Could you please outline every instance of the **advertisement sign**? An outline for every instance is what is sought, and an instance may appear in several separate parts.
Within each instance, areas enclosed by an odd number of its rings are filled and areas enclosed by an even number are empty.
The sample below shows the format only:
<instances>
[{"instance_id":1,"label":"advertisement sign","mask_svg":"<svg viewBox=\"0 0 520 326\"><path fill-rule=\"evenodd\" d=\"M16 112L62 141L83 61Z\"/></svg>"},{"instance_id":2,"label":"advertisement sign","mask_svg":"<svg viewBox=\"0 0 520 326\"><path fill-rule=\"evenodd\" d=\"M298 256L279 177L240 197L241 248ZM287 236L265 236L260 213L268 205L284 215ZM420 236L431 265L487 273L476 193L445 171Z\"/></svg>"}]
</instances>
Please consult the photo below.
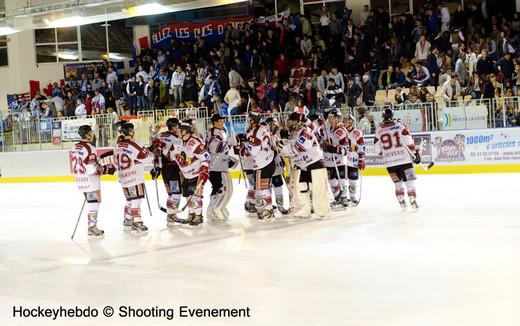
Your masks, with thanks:
<instances>
[{"instance_id":1,"label":"advertisement sign","mask_svg":"<svg viewBox=\"0 0 520 326\"><path fill-rule=\"evenodd\" d=\"M65 120L61 121L62 139L64 142L71 141L78 141L82 139L78 134L78 130L80 126L85 125L90 125L92 128L95 135L96 127L96 120L92 118L85 119Z\"/></svg>"},{"instance_id":2,"label":"advertisement sign","mask_svg":"<svg viewBox=\"0 0 520 326\"><path fill-rule=\"evenodd\" d=\"M441 109L441 114L443 130L452 130L475 129L483 129L487 127L487 119L488 111L486 105L474 105L476 106L456 107L449 107Z\"/></svg>"},{"instance_id":3,"label":"advertisement sign","mask_svg":"<svg viewBox=\"0 0 520 326\"><path fill-rule=\"evenodd\" d=\"M433 141L432 151L434 161L448 164L501 164L514 163L520 161L520 128L508 128L506 129L497 129L469 130L454 132L437 132L432 135Z\"/></svg>"},{"instance_id":4,"label":"advertisement sign","mask_svg":"<svg viewBox=\"0 0 520 326\"><path fill-rule=\"evenodd\" d=\"M52 125L52 143L55 145L59 145L61 144L62 136L62 125L61 121L54 121Z\"/></svg>"}]
</instances>

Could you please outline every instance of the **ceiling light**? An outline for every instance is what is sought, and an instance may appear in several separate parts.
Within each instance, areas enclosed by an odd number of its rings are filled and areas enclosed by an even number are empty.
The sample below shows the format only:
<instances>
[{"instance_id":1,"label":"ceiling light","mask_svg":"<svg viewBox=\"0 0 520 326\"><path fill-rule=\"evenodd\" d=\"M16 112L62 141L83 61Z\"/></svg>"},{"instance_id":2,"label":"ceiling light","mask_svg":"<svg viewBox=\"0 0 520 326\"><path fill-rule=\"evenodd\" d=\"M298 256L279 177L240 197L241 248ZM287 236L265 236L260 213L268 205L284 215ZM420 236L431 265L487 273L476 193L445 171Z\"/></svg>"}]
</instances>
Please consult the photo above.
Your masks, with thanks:
<instances>
[{"instance_id":1,"label":"ceiling light","mask_svg":"<svg viewBox=\"0 0 520 326\"><path fill-rule=\"evenodd\" d=\"M126 9L122 9L124 13L130 16L144 16L149 15L160 14L170 12L170 10L166 7L160 4L156 3L148 3L150 4L145 4L137 6L130 7Z\"/></svg>"},{"instance_id":2,"label":"ceiling light","mask_svg":"<svg viewBox=\"0 0 520 326\"><path fill-rule=\"evenodd\" d=\"M69 27L78 26L86 23L85 19L79 15L75 15L75 16L64 17L51 21L48 22L49 27L60 28L65 27Z\"/></svg>"},{"instance_id":3,"label":"ceiling light","mask_svg":"<svg viewBox=\"0 0 520 326\"><path fill-rule=\"evenodd\" d=\"M0 36L3 36L13 34L19 32L19 30L13 28L8 26L1 26L0 29Z\"/></svg>"},{"instance_id":4,"label":"ceiling light","mask_svg":"<svg viewBox=\"0 0 520 326\"><path fill-rule=\"evenodd\" d=\"M73 53L74 52L58 52L57 56L61 59L68 60L75 60L79 59L79 57L78 55Z\"/></svg>"}]
</instances>

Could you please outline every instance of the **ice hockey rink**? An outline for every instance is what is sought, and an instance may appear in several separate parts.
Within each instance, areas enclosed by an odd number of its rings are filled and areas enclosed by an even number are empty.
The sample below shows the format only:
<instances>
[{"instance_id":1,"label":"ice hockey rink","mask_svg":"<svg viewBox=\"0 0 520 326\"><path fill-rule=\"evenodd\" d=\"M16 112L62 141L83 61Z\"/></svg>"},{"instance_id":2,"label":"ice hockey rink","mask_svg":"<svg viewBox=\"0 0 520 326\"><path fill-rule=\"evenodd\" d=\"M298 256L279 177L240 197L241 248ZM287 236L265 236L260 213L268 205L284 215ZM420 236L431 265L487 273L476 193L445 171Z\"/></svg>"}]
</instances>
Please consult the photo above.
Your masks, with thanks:
<instances>
[{"instance_id":1,"label":"ice hockey rink","mask_svg":"<svg viewBox=\"0 0 520 326\"><path fill-rule=\"evenodd\" d=\"M142 209L145 223L151 231L142 237L122 230L123 195L117 182L103 182L102 187L103 202L100 209L99 226L107 232L103 240L88 240L86 236L86 219L82 218L75 242L69 240L83 199L73 183L0 184L0 306L3 325L321 325L369 325L373 326L414 325L518 325L520 318L520 221L518 189L520 174L450 175L430 175L420 175L417 185L420 211L401 211L394 197L392 183L389 177L363 177L361 205L343 212L334 212L331 218L297 220L279 216L273 222L259 222L243 213L244 185L235 180L235 192L230 206L231 218L226 224L205 224L201 227L165 227L165 217L157 208L153 181L147 182L153 213L151 218L143 201ZM192 308L250 308L251 318L199 318L111 318L46 320L9 318L16 305L53 307L79 305L96 307L130 305L135 308L174 307L186 305ZM166 199L161 186L161 199Z\"/></svg>"}]
</instances>

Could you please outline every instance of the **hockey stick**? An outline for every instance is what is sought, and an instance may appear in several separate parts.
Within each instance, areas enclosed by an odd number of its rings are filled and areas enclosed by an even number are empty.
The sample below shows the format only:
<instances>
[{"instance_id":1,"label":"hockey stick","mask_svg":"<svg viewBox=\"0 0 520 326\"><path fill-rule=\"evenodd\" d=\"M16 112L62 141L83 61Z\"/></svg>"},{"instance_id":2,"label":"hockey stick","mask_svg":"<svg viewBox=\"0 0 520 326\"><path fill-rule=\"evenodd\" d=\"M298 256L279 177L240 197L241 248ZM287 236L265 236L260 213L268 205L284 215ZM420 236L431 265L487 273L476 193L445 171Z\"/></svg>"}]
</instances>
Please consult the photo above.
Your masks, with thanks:
<instances>
[{"instance_id":1,"label":"hockey stick","mask_svg":"<svg viewBox=\"0 0 520 326\"><path fill-rule=\"evenodd\" d=\"M430 170L434 165L435 164L433 161L427 164L422 164L420 163L415 165L419 165L420 166L426 171ZM412 160L415 160L416 156L415 155L408 146L404 146L410 156L411 156Z\"/></svg>"},{"instance_id":2,"label":"hockey stick","mask_svg":"<svg viewBox=\"0 0 520 326\"><path fill-rule=\"evenodd\" d=\"M338 179L338 183L340 188L341 193L340 194L345 190L340 181L341 179L341 178L337 164L335 155L340 155L338 154L331 153L332 155L333 161L337 179ZM322 115L322 117L324 120L324 127L323 125L326 135L327 139L330 143L331 139L330 136L329 131L325 122L326 121L324 117ZM337 200L337 198L334 198L334 200Z\"/></svg>"},{"instance_id":3,"label":"hockey stick","mask_svg":"<svg viewBox=\"0 0 520 326\"><path fill-rule=\"evenodd\" d=\"M186 203L185 204L178 212L183 212L189 205L193 197L200 189L200 188L204 183L201 181L199 181L192 195L188 198Z\"/></svg>"},{"instance_id":4,"label":"hockey stick","mask_svg":"<svg viewBox=\"0 0 520 326\"><path fill-rule=\"evenodd\" d=\"M152 214L151 205L150 207L149 197L147 193L146 184L143 184L144 192L145 192L145 196L147 204L149 210L150 216L154 216Z\"/></svg>"},{"instance_id":5,"label":"hockey stick","mask_svg":"<svg viewBox=\"0 0 520 326\"><path fill-rule=\"evenodd\" d=\"M157 178L155 178L154 181L156 193L156 197L157 205L160 211L167 213L167 209L161 206L159 198L159 194ZM163 168L159 165L161 165L161 161L159 157L157 156L155 152L154 153L153 152L154 156L153 164L154 168L158 168L156 167ZM153 141L156 137L157 139L157 134L152 131L150 126L150 144L151 146Z\"/></svg>"},{"instance_id":6,"label":"hockey stick","mask_svg":"<svg viewBox=\"0 0 520 326\"><path fill-rule=\"evenodd\" d=\"M87 200L85 196L85 198L81 208L77 221L72 235L71 238L72 241L74 237L80 220L83 210Z\"/></svg>"}]
</instances>

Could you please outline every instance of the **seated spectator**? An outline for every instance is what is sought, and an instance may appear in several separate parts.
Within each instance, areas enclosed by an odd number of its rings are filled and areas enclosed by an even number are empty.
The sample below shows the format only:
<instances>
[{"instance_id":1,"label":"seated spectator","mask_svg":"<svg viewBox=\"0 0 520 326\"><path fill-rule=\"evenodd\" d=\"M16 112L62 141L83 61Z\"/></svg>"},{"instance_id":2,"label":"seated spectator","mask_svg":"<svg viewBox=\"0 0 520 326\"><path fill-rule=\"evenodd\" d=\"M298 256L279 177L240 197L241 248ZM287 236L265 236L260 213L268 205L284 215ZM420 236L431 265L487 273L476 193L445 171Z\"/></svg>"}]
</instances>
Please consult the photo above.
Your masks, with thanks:
<instances>
[{"instance_id":1,"label":"seated spectator","mask_svg":"<svg viewBox=\"0 0 520 326\"><path fill-rule=\"evenodd\" d=\"M387 70L382 74L381 83L381 89L384 89L391 88L392 85L395 84L396 80L396 75L394 71L394 69L392 65L388 65Z\"/></svg>"},{"instance_id":2,"label":"seated spectator","mask_svg":"<svg viewBox=\"0 0 520 326\"><path fill-rule=\"evenodd\" d=\"M419 62L418 62L415 67L416 71L415 79L413 80L413 84L418 86L419 87L428 86L431 78L430 74L427 68L424 66Z\"/></svg>"},{"instance_id":3,"label":"seated spectator","mask_svg":"<svg viewBox=\"0 0 520 326\"><path fill-rule=\"evenodd\" d=\"M480 99L482 96L482 92L484 83L477 72L475 71L469 80L468 86L466 88L464 94L466 95L470 95L472 100L473 99Z\"/></svg>"},{"instance_id":4,"label":"seated spectator","mask_svg":"<svg viewBox=\"0 0 520 326\"><path fill-rule=\"evenodd\" d=\"M452 75L451 78L442 85L440 95L442 95L446 102L448 103L451 101L457 101L461 93L461 88L460 84L456 75Z\"/></svg>"},{"instance_id":5,"label":"seated spectator","mask_svg":"<svg viewBox=\"0 0 520 326\"><path fill-rule=\"evenodd\" d=\"M396 89L395 96L395 102L398 104L402 104L407 101L407 95L401 87L397 87Z\"/></svg>"}]
</instances>

